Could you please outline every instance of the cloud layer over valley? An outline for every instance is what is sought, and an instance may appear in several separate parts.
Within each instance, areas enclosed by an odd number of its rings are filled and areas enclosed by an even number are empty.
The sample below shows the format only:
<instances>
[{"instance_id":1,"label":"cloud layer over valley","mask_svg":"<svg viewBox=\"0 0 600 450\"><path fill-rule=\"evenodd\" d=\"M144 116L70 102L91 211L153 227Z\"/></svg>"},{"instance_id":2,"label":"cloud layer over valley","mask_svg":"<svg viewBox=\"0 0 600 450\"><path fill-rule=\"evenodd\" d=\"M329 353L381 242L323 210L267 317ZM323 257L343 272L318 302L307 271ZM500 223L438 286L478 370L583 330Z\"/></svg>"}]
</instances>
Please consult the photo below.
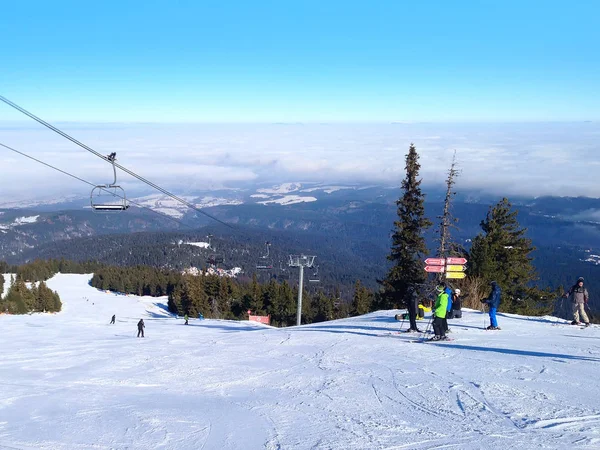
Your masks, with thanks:
<instances>
[{"instance_id":1,"label":"cloud layer over valley","mask_svg":"<svg viewBox=\"0 0 600 450\"><path fill-rule=\"evenodd\" d=\"M163 186L182 194L211 189L247 187L291 181L366 184L398 185L403 175L405 154L410 143L414 142L421 156L423 182L425 186L441 186L455 149L462 173L458 185L459 190L476 190L503 195L548 195L600 197L600 187L594 177L600 163L600 123L455 124L121 124L58 124L76 138L104 154L115 151L121 164ZM1 142L96 183L105 183L111 180L111 168L104 162L49 131L34 124L10 123L0 123ZM1 148L0 163L3 169L0 184L4 200L53 195L85 195L89 191L83 184ZM121 185L134 189L140 186L136 180L124 175L120 179Z\"/></svg>"}]
</instances>

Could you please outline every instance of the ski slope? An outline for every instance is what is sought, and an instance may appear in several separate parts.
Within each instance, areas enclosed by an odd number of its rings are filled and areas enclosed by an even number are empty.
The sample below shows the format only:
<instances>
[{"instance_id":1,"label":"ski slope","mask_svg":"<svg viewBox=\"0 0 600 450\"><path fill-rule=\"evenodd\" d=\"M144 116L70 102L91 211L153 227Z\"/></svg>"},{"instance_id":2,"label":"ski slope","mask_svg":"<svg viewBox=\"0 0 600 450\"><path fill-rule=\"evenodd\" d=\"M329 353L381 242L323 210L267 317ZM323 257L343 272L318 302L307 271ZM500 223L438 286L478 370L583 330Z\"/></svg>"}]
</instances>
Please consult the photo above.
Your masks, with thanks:
<instances>
[{"instance_id":1,"label":"ski slope","mask_svg":"<svg viewBox=\"0 0 600 450\"><path fill-rule=\"evenodd\" d=\"M166 298L123 296L98 291L88 285L89 275L57 275L47 283L62 296L64 311L55 315L0 316L0 449L326 449L485 449L600 448L600 389L596 386L600 365L600 328L575 328L558 319L498 315L502 331L483 332L484 314L466 311L463 319L451 321L453 343L412 343L416 335L390 334L401 326L393 317L397 311L383 311L356 318L280 330L254 323L191 319L189 327L166 311ZM136 338L136 322L143 317L146 323L146 338ZM113 313L118 317L115 325L108 324Z\"/></svg>"}]
</instances>

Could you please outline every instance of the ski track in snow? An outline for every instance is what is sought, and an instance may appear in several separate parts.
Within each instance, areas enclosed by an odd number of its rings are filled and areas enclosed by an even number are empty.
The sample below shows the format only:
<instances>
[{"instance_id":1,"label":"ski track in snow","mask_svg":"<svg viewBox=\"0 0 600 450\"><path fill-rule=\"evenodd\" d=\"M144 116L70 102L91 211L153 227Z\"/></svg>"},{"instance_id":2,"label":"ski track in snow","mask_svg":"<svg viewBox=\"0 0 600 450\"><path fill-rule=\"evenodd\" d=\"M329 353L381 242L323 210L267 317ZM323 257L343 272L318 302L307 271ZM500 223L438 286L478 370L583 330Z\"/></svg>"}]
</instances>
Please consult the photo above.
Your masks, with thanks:
<instances>
[{"instance_id":1,"label":"ski track in snow","mask_svg":"<svg viewBox=\"0 0 600 450\"><path fill-rule=\"evenodd\" d=\"M47 282L50 288L59 292L64 304L63 313L0 317L2 357L0 363L0 449L271 449L475 449L600 448L600 393L593 388L600 365L600 328L561 327L558 319L499 315L502 332L482 331L482 313L466 310L463 319L449 321L454 341L422 345L410 342L415 335L389 334L400 327L393 317L399 311L382 311L355 318L283 329L245 322L191 319L189 327L165 310L166 299L117 295L100 291L88 286L89 275L58 275ZM136 324L141 316L146 321L146 339L136 338ZM108 326L112 314L117 314L117 324Z\"/></svg>"}]
</instances>

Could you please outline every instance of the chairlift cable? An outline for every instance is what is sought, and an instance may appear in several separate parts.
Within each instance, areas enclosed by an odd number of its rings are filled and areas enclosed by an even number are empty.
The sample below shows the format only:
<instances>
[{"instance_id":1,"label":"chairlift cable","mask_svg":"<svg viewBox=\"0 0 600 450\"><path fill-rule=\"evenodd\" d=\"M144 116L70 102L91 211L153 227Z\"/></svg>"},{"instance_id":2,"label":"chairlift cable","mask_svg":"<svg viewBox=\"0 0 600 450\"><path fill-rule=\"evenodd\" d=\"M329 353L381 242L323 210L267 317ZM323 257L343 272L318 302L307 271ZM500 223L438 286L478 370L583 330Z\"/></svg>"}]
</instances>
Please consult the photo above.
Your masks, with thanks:
<instances>
[{"instance_id":1,"label":"chairlift cable","mask_svg":"<svg viewBox=\"0 0 600 450\"><path fill-rule=\"evenodd\" d=\"M0 96L0 100L15 109L39 123L67 139L77 145L98 157L107 162L111 162L108 158L92 148L81 142L54 126L40 118L13 102L1 95ZM128 174L188 207L204 215L209 218L218 222L234 230L233 226L203 211L191 203L150 181L121 165L115 162L114 165L123 171Z\"/></svg>"},{"instance_id":2,"label":"chairlift cable","mask_svg":"<svg viewBox=\"0 0 600 450\"><path fill-rule=\"evenodd\" d=\"M36 158L16 149L6 145L0 142L0 146L21 155L47 167L57 171L63 174L82 182L91 186L96 187L96 185L86 180ZM180 221L172 217L154 210L146 206L140 204L130 200L126 200L129 202L141 208L146 209L154 213L159 215L164 218L171 220L185 227L195 230L195 228ZM120 198L124 200L125 198L115 193L104 188L100 188L104 191L116 197Z\"/></svg>"}]
</instances>

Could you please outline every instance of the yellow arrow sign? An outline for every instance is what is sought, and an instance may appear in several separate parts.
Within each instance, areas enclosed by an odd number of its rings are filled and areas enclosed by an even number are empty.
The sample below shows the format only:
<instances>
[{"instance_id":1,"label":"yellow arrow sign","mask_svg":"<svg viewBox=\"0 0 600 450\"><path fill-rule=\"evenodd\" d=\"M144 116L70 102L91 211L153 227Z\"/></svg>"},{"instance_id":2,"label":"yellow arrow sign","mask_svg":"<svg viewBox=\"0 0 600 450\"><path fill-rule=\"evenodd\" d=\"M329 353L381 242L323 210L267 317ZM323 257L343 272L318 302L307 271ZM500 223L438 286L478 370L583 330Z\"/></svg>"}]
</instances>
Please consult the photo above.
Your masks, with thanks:
<instances>
[{"instance_id":1,"label":"yellow arrow sign","mask_svg":"<svg viewBox=\"0 0 600 450\"><path fill-rule=\"evenodd\" d=\"M462 279L466 277L466 274L463 272L447 272L446 274L446 278L457 279Z\"/></svg>"},{"instance_id":2,"label":"yellow arrow sign","mask_svg":"<svg viewBox=\"0 0 600 450\"><path fill-rule=\"evenodd\" d=\"M465 269L467 268L463 265L447 265L446 267L446 271L449 272L459 272L467 270Z\"/></svg>"}]
</instances>

